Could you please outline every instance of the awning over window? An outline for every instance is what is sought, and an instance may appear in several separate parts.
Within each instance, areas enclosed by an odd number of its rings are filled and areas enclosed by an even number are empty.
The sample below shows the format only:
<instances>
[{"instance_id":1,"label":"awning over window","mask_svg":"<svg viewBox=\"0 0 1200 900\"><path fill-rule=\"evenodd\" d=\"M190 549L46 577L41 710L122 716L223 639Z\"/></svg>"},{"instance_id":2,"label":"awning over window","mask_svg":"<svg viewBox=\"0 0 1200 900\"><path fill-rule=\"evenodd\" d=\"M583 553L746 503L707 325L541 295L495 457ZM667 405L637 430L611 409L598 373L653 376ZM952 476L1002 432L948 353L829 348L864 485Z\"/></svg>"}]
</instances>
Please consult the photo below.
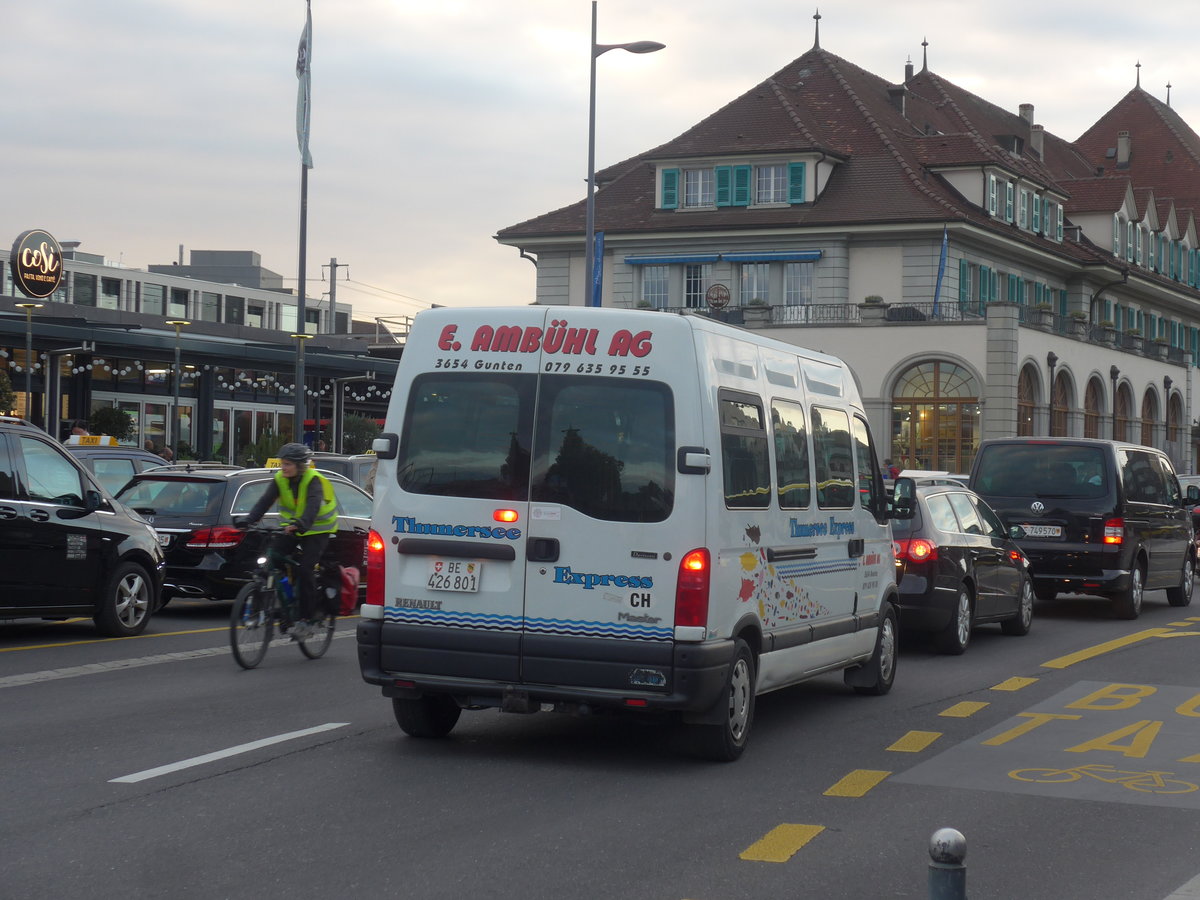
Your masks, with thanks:
<instances>
[{"instance_id":1,"label":"awning over window","mask_svg":"<svg viewBox=\"0 0 1200 900\"><path fill-rule=\"evenodd\" d=\"M773 251L738 253L729 253L721 254L721 260L729 262L766 262L789 261L801 262L820 260L823 251L817 250L802 250L800 251Z\"/></svg>"},{"instance_id":2,"label":"awning over window","mask_svg":"<svg viewBox=\"0 0 1200 900\"><path fill-rule=\"evenodd\" d=\"M628 265L658 265L711 263L720 260L719 254L693 254L691 255L651 256L641 257L625 257L624 262Z\"/></svg>"}]
</instances>

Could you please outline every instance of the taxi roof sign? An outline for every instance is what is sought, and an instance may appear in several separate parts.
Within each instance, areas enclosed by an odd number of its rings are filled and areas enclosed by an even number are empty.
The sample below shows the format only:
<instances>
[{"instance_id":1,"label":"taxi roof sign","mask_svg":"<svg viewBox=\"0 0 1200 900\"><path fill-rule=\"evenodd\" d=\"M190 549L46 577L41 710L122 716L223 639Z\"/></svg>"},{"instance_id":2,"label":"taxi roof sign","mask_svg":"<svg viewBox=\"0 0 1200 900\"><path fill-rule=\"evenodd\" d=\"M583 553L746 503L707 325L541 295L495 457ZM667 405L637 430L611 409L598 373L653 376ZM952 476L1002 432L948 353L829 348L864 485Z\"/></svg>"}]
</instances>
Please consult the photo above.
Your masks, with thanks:
<instances>
[{"instance_id":1,"label":"taxi roof sign","mask_svg":"<svg viewBox=\"0 0 1200 900\"><path fill-rule=\"evenodd\" d=\"M119 442L115 437L107 435L70 435L65 444L76 446L120 446Z\"/></svg>"}]
</instances>

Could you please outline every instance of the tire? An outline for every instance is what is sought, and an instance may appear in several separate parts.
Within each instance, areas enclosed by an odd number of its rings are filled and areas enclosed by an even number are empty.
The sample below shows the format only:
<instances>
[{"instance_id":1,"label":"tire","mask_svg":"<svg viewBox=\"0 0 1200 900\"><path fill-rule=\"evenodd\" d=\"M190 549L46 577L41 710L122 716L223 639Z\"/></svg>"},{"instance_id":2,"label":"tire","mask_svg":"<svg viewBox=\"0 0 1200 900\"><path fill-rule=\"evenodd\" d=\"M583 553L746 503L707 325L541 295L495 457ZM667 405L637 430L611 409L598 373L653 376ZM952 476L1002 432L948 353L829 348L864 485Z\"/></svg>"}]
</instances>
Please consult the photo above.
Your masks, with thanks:
<instances>
[{"instance_id":1,"label":"tire","mask_svg":"<svg viewBox=\"0 0 1200 900\"><path fill-rule=\"evenodd\" d=\"M301 651L308 659L318 659L326 653L333 639L336 620L336 616L327 614L322 620L321 625L308 637L298 642Z\"/></svg>"},{"instance_id":2,"label":"tire","mask_svg":"<svg viewBox=\"0 0 1200 900\"><path fill-rule=\"evenodd\" d=\"M1166 595L1169 605L1173 607L1185 607L1190 605L1195 581L1195 561L1193 556L1189 553L1185 561L1181 575L1181 583L1176 587L1166 589Z\"/></svg>"},{"instance_id":3,"label":"tire","mask_svg":"<svg viewBox=\"0 0 1200 900\"><path fill-rule=\"evenodd\" d=\"M1130 577L1129 587L1122 593L1112 598L1112 607L1116 618L1131 620L1139 616L1143 603L1145 573L1143 562L1135 561Z\"/></svg>"},{"instance_id":4,"label":"tire","mask_svg":"<svg viewBox=\"0 0 1200 900\"><path fill-rule=\"evenodd\" d=\"M456 724L461 714L461 709L451 696L442 694L431 694L414 699L404 698L394 698L392 702L395 717L400 728L409 736L419 738L443 738L449 734Z\"/></svg>"},{"instance_id":5,"label":"tire","mask_svg":"<svg viewBox=\"0 0 1200 900\"><path fill-rule=\"evenodd\" d=\"M880 696L889 692L894 682L898 658L897 653L897 615L893 606L889 603L885 603L878 629L876 647L870 660L864 665L862 670L847 670L845 674L846 681L858 694Z\"/></svg>"},{"instance_id":6,"label":"tire","mask_svg":"<svg viewBox=\"0 0 1200 900\"><path fill-rule=\"evenodd\" d=\"M246 670L257 666L265 657L272 635L273 623L264 589L259 584L251 583L244 586L233 603L230 626L230 644L235 661Z\"/></svg>"},{"instance_id":7,"label":"tire","mask_svg":"<svg viewBox=\"0 0 1200 900\"><path fill-rule=\"evenodd\" d=\"M745 749L752 726L755 707L756 668L754 656L747 643L740 638L735 641L733 659L729 667L724 690L714 709L719 715L720 722L694 725L695 749L702 758L712 761L729 762L737 760Z\"/></svg>"},{"instance_id":8,"label":"tire","mask_svg":"<svg viewBox=\"0 0 1200 900\"><path fill-rule=\"evenodd\" d=\"M941 653L952 655L961 655L969 645L974 619L974 612L971 591L967 583L962 583L959 588L955 607L950 622L936 637L936 646Z\"/></svg>"},{"instance_id":9,"label":"tire","mask_svg":"<svg viewBox=\"0 0 1200 900\"><path fill-rule=\"evenodd\" d=\"M1014 616L1001 622L1001 627L1003 634L1011 636L1022 636L1027 635L1031 627L1033 615L1033 589L1029 577L1025 576L1022 581L1022 585L1017 612Z\"/></svg>"},{"instance_id":10,"label":"tire","mask_svg":"<svg viewBox=\"0 0 1200 900\"><path fill-rule=\"evenodd\" d=\"M149 621L154 598L152 581L144 568L136 563L126 562L120 564L111 572L97 602L94 620L97 630L103 635L117 637L133 636L143 632Z\"/></svg>"}]
</instances>

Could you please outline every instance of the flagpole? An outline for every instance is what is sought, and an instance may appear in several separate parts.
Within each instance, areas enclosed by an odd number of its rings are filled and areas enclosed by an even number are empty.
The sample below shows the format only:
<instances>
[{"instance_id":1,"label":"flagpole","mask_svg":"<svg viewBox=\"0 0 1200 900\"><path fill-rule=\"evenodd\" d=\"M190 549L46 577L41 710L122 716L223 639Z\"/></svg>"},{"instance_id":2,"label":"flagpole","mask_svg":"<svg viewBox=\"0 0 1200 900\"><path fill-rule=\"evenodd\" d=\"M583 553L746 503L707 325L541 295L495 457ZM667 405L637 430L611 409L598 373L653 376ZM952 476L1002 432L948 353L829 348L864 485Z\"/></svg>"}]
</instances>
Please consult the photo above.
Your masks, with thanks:
<instances>
[{"instance_id":1,"label":"flagpole","mask_svg":"<svg viewBox=\"0 0 1200 900\"><path fill-rule=\"evenodd\" d=\"M306 260L308 185L308 167L302 163L301 172L299 243L298 274L298 302L297 306L298 322L296 330L298 334L306 333ZM300 443L304 442L304 424L306 417L306 402L303 340L299 338L295 366L294 424L293 440Z\"/></svg>"},{"instance_id":2,"label":"flagpole","mask_svg":"<svg viewBox=\"0 0 1200 900\"><path fill-rule=\"evenodd\" d=\"M303 342L306 335L306 274L308 191L308 170L313 165L309 149L309 136L311 116L311 61L312 37L311 0L306 0L306 24L299 43L296 67L298 81L297 112L297 135L301 158L301 174L298 275L297 323L294 336L298 343L295 364L295 379L293 441L303 442L307 402L306 398Z\"/></svg>"}]
</instances>

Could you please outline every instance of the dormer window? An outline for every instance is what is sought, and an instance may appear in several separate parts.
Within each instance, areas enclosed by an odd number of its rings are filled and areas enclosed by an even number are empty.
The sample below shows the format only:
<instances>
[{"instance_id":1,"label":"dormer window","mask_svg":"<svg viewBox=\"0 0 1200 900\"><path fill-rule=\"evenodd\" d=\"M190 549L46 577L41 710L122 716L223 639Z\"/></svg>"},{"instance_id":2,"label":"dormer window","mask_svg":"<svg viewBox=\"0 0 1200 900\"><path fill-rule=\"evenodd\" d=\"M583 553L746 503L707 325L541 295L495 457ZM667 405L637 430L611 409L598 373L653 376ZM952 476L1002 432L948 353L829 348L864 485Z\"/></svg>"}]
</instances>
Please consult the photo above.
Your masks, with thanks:
<instances>
[{"instance_id":1,"label":"dormer window","mask_svg":"<svg viewBox=\"0 0 1200 900\"><path fill-rule=\"evenodd\" d=\"M805 203L807 196L807 164L803 162L773 163L722 165L687 168L663 168L659 174L659 209L698 209Z\"/></svg>"},{"instance_id":2,"label":"dormer window","mask_svg":"<svg viewBox=\"0 0 1200 900\"><path fill-rule=\"evenodd\" d=\"M1135 232L1136 236L1136 262L1139 266L1144 264L1143 228L1138 227Z\"/></svg>"},{"instance_id":3,"label":"dormer window","mask_svg":"<svg viewBox=\"0 0 1200 900\"><path fill-rule=\"evenodd\" d=\"M703 169L685 169L683 173L684 179L683 202L684 208L710 207L714 205L714 172L712 168Z\"/></svg>"},{"instance_id":4,"label":"dormer window","mask_svg":"<svg viewBox=\"0 0 1200 900\"><path fill-rule=\"evenodd\" d=\"M988 188L987 209L989 214L993 216L997 215L998 201L998 183L995 175L988 175Z\"/></svg>"},{"instance_id":5,"label":"dormer window","mask_svg":"<svg viewBox=\"0 0 1200 900\"><path fill-rule=\"evenodd\" d=\"M787 169L786 165L779 164L755 166L755 189L754 202L758 204L779 203L786 203L788 198Z\"/></svg>"},{"instance_id":6,"label":"dormer window","mask_svg":"<svg viewBox=\"0 0 1200 900\"><path fill-rule=\"evenodd\" d=\"M1112 223L1113 229L1113 240L1112 251L1114 256L1121 257L1123 250L1123 227L1121 219L1118 214L1114 214Z\"/></svg>"}]
</instances>

